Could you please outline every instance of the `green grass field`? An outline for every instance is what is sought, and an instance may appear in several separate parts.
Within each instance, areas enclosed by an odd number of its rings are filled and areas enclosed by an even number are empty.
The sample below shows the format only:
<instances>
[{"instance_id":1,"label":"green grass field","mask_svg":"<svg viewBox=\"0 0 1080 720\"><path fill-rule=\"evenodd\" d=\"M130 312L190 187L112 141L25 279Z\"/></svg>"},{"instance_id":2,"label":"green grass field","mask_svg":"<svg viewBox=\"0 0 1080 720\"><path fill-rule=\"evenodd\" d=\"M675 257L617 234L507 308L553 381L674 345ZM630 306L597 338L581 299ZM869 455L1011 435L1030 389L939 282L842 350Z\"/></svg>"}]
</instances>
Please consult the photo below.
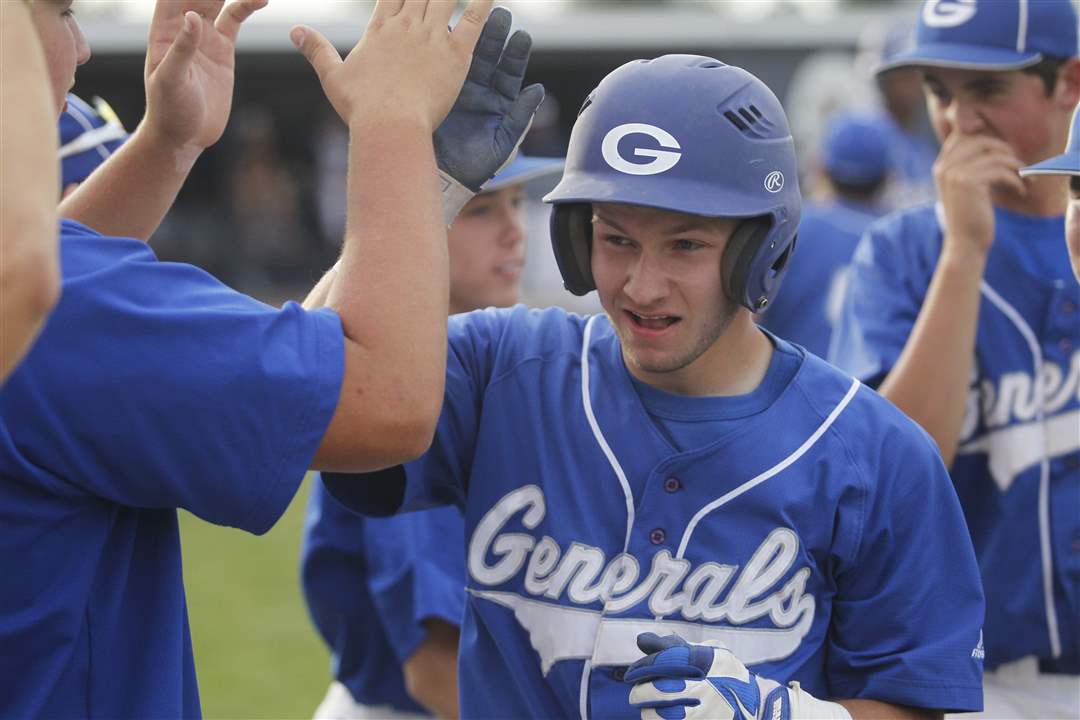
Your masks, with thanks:
<instances>
[{"instance_id":1,"label":"green grass field","mask_svg":"<svg viewBox=\"0 0 1080 720\"><path fill-rule=\"evenodd\" d=\"M299 548L311 479L307 479L283 518L263 537L255 537L237 530L216 527L181 512L181 528L185 578L196 664L204 716L213 719L249 719L310 718L326 690L330 678L328 653L307 616L298 581Z\"/></svg>"}]
</instances>

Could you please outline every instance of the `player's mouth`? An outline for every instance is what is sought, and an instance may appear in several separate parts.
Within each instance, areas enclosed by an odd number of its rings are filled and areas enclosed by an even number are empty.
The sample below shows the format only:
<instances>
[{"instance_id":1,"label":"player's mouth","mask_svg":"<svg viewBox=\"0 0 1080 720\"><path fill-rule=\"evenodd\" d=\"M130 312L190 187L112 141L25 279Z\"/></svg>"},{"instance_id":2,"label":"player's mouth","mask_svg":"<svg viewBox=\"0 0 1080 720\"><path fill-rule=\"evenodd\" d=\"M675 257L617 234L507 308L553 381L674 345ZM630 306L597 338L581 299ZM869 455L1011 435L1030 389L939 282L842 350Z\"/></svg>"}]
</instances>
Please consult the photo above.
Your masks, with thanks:
<instances>
[{"instance_id":1,"label":"player's mouth","mask_svg":"<svg viewBox=\"0 0 1080 720\"><path fill-rule=\"evenodd\" d=\"M627 310L623 310L629 321L630 329L637 335L648 338L659 337L682 320L678 316L642 314Z\"/></svg>"},{"instance_id":2,"label":"player's mouth","mask_svg":"<svg viewBox=\"0 0 1080 720\"><path fill-rule=\"evenodd\" d=\"M522 261L515 260L500 264L493 269L497 276L508 281L517 281L520 277L522 273L524 265Z\"/></svg>"}]
</instances>

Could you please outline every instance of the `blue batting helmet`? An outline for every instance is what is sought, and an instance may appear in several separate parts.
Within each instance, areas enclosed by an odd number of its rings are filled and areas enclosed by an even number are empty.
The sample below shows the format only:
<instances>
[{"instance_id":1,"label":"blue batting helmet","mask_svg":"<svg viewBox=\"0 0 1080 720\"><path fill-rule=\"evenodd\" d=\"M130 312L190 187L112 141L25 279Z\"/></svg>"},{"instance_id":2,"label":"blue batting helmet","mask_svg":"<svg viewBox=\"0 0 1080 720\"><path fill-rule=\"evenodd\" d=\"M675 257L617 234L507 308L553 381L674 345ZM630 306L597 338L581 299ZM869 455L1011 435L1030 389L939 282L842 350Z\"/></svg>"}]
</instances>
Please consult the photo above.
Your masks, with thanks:
<instances>
[{"instance_id":1,"label":"blue batting helmet","mask_svg":"<svg viewBox=\"0 0 1080 720\"><path fill-rule=\"evenodd\" d=\"M553 248L567 290L580 296L596 288L591 271L591 206L593 202L630 204L701 216L745 218L730 239L723 258L724 285L730 298L755 312L765 308L776 293L795 242L801 207L795 151L785 113L775 95L753 74L704 56L668 55L655 59L630 62L610 73L587 98L572 131L563 179L544 200L554 204L551 223Z\"/></svg>"}]
</instances>

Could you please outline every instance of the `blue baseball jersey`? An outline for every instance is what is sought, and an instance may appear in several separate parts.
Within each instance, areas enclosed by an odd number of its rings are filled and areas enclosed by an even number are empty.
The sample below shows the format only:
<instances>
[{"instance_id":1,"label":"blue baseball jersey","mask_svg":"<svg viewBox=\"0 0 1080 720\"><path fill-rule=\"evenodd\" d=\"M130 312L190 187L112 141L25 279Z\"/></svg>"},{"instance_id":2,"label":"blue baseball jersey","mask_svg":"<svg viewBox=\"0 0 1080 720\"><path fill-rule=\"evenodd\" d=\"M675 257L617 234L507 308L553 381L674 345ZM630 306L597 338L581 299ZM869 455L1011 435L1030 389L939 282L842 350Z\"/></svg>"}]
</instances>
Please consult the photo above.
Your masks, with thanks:
<instances>
[{"instance_id":1,"label":"blue baseball jersey","mask_svg":"<svg viewBox=\"0 0 1080 720\"><path fill-rule=\"evenodd\" d=\"M838 201L805 206L799 226L797 246L784 278L782 288L763 316L761 324L777 335L802 346L821 357L826 356L833 331L838 322L847 280L847 269L856 246L864 230L879 214L870 206Z\"/></svg>"},{"instance_id":2,"label":"blue baseball jersey","mask_svg":"<svg viewBox=\"0 0 1080 720\"><path fill-rule=\"evenodd\" d=\"M988 668L1031 654L1044 659L1044 667L1080 673L1080 392L1080 287L1073 278L1065 246L1063 218L1035 218L995 209L996 235L983 277L973 371L958 452L951 472L971 531L987 596L985 646ZM884 218L869 229L853 259L852 278L831 360L870 383L879 383L895 364L915 323L937 263L943 238L935 206L925 206Z\"/></svg>"},{"instance_id":3,"label":"blue baseball jersey","mask_svg":"<svg viewBox=\"0 0 1080 720\"><path fill-rule=\"evenodd\" d=\"M121 123L107 103L95 98L96 108L90 105L70 92L67 96L67 105L59 119L59 149L61 160L62 187L76 183L81 183L106 159L121 146L128 136Z\"/></svg>"},{"instance_id":4,"label":"blue baseball jersey","mask_svg":"<svg viewBox=\"0 0 1080 720\"><path fill-rule=\"evenodd\" d=\"M461 711L464 717L636 717L621 673L642 655L634 643L639 632L678 633L690 641L721 640L755 671L779 681L797 680L818 697L869 698L917 706L969 710L981 708L981 661L977 651L983 608L977 566L955 493L930 438L881 397L812 355L780 340L760 398L681 398L685 413L673 413L654 398L643 401L622 359L620 343L605 316L586 318L557 310L516 309L479 311L451 318L444 407L433 445L421 459L360 482L328 475L323 481L346 505L373 513L454 503L464 510L468 589L460 652ZM676 448L678 440L701 435L687 429L702 400L718 431L702 444Z\"/></svg>"},{"instance_id":5,"label":"blue baseball jersey","mask_svg":"<svg viewBox=\"0 0 1080 720\"><path fill-rule=\"evenodd\" d=\"M301 559L302 585L308 608L318 630L332 652L332 671L336 679L348 688L355 701L365 705L386 705L409 714L427 712L407 692L401 665L415 652L426 636L423 621L435 618L460 627L465 601L464 521L457 507L446 507L383 518L364 518L339 505L320 482L315 482L309 503Z\"/></svg>"},{"instance_id":6,"label":"blue baseball jersey","mask_svg":"<svg viewBox=\"0 0 1080 720\"><path fill-rule=\"evenodd\" d=\"M77 223L63 221L60 238L63 295L32 350L0 390L0 688L0 717L191 718L201 715L183 587L177 507L211 522L258 533L267 531L291 501L332 417L342 380L344 348L340 320L332 311L306 312L294 303L277 310L233 291L196 267L158 261L145 242L103 236Z\"/></svg>"}]
</instances>

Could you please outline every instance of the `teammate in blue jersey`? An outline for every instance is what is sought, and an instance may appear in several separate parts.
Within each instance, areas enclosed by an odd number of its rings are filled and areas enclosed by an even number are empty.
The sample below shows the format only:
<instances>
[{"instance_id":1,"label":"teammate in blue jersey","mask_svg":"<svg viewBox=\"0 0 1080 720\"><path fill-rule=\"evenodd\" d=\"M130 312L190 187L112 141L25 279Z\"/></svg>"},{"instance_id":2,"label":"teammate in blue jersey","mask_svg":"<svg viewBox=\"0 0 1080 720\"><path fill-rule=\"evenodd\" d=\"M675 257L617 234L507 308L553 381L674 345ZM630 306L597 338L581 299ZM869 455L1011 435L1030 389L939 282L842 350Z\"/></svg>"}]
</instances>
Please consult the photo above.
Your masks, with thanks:
<instances>
[{"instance_id":1,"label":"teammate in blue jersey","mask_svg":"<svg viewBox=\"0 0 1080 720\"><path fill-rule=\"evenodd\" d=\"M776 297L763 314L761 323L772 332L822 357L826 356L833 330L838 320L851 257L864 229L882 213L878 203L890 174L889 129L880 120L841 114L828 124L822 146L820 182L828 191L828 199L804 207L799 226L799 242L810 250L788 269L784 279L784 293Z\"/></svg>"},{"instance_id":2,"label":"teammate in blue jersey","mask_svg":"<svg viewBox=\"0 0 1080 720\"><path fill-rule=\"evenodd\" d=\"M345 61L314 29L295 27L292 38L312 64L331 104L351 129L349 217L342 258L304 304L273 308L237 293L193 266L158 261L146 242L203 149L220 137L228 117L233 86L234 43L242 23L266 1L159 0L151 23L146 76L147 114L130 139L61 204L62 297L36 345L0 391L0 704L0 717L192 718L201 715L183 589L176 510L182 507L208 521L261 534L287 507L308 467L370 469L419 455L434 431L443 388L447 299L446 233L432 133L438 137L443 182L459 199L493 173L511 153L543 92L536 88L516 92L529 55L528 35L513 36L502 52L511 20L505 10L488 15L490 0L472 1L450 32L451 4L380 0L369 28ZM50 135L88 48L66 0L37 0L31 17L48 59L53 114Z\"/></svg>"},{"instance_id":3,"label":"teammate in blue jersey","mask_svg":"<svg viewBox=\"0 0 1080 720\"><path fill-rule=\"evenodd\" d=\"M677 634L693 643L722 642L734 653L726 683L753 672L780 683L788 717L900 717L981 707L979 638L983 607L976 563L955 493L930 438L885 400L816 357L756 327L752 313L772 301L791 255L800 212L794 149L783 110L773 94L753 75L705 56L671 55L628 63L607 76L585 101L573 129L563 180L553 192L552 242L566 286L575 294L597 290L606 315L583 317L562 310L490 309L451 317L445 400L433 446L419 461L383 471L366 484L347 476L323 475L328 488L340 501L376 514L453 503L464 510L468 582L459 671L463 717L657 717L653 704L686 706L659 711L669 718L687 709L704 717L761 716L765 697L742 681L737 702L720 694L642 699L673 684L638 673L633 700L623 671L653 648L648 633Z\"/></svg>"},{"instance_id":4,"label":"teammate in blue jersey","mask_svg":"<svg viewBox=\"0 0 1080 720\"><path fill-rule=\"evenodd\" d=\"M459 716L456 667L459 629L464 609L465 578L462 517L458 508L448 507L384 518L360 518L330 498L321 483L315 483L309 503L301 562L304 594L314 622L333 655L334 681L316 712L315 718L413 717L426 711L443 718ZM518 156L467 203L448 231L451 313L512 305L518 298L525 247L521 204L527 195L536 196L552 188L563 164L560 160Z\"/></svg>"},{"instance_id":5,"label":"teammate in blue jersey","mask_svg":"<svg viewBox=\"0 0 1080 720\"><path fill-rule=\"evenodd\" d=\"M59 128L60 136L60 152L62 171L62 187L66 193L85 180L95 168L101 164L123 144L128 135L112 108L101 98L95 98L93 107L74 94L68 92L66 104L60 118Z\"/></svg>"},{"instance_id":6,"label":"teammate in blue jersey","mask_svg":"<svg viewBox=\"0 0 1080 720\"><path fill-rule=\"evenodd\" d=\"M887 217L870 228L855 253L849 292L831 360L871 384L923 426L937 442L958 491L979 560L987 601L985 632L987 717L1080 717L1080 558L1075 545L1080 533L1080 288L1073 279L1064 242L1065 178L1044 176L1020 179L1019 168L1063 153L1080 91L1076 9L1068 0L956 3L932 0L921 8L916 45L891 62L921 69L930 117L943 145L934 169L940 202Z\"/></svg>"},{"instance_id":7,"label":"teammate in blue jersey","mask_svg":"<svg viewBox=\"0 0 1080 720\"><path fill-rule=\"evenodd\" d=\"M1066 212L1066 242L1075 277L1080 281L1080 110L1074 114L1069 142L1063 154L1022 169L1020 173L1022 177L1044 175L1067 176L1069 184L1068 194L1069 200Z\"/></svg>"}]
</instances>

